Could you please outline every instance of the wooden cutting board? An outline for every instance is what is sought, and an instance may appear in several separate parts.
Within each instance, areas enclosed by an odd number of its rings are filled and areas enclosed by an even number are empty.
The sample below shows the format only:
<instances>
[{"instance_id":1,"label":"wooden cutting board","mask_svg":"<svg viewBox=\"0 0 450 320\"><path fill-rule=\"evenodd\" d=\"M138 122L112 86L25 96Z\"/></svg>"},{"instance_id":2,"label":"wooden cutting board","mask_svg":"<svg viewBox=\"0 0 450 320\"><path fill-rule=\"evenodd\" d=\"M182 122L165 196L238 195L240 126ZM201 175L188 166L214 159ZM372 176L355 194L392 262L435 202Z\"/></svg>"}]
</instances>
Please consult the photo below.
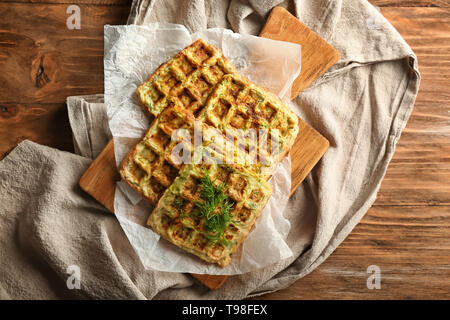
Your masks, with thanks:
<instances>
[{"instance_id":1,"label":"wooden cutting board","mask_svg":"<svg viewBox=\"0 0 450 320\"><path fill-rule=\"evenodd\" d=\"M291 99L293 99L301 92L339 60L341 56L339 52L322 38L302 23L294 16L290 14L287 10L281 7L275 7L271 12L259 36L276 40L285 41L300 44L302 47L301 75L294 81L291 92Z\"/></svg>"},{"instance_id":2,"label":"wooden cutting board","mask_svg":"<svg viewBox=\"0 0 450 320\"><path fill-rule=\"evenodd\" d=\"M275 7L269 16L260 36L277 40L284 40L302 45L302 67L300 76L294 81L291 98L295 98L299 93L327 70L340 58L339 52L283 8ZM112 139L83 175L79 182L80 187L92 196L114 214L114 200L115 186L120 177L115 164L113 141ZM300 119L298 136L291 150L292 182L291 194L295 191L322 156L329 146L329 142L321 135L304 121ZM210 289L216 289L222 286L228 276L205 275L191 274Z\"/></svg>"}]
</instances>

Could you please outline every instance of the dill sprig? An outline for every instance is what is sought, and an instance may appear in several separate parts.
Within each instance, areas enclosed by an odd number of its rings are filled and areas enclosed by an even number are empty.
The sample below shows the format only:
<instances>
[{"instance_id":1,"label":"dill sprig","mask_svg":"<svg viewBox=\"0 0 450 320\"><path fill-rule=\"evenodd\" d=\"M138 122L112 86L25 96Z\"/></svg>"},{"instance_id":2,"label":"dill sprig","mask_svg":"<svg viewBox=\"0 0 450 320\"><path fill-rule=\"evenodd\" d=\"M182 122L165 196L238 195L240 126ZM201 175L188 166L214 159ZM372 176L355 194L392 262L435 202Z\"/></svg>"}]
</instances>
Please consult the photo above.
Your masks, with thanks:
<instances>
[{"instance_id":1,"label":"dill sprig","mask_svg":"<svg viewBox=\"0 0 450 320\"><path fill-rule=\"evenodd\" d=\"M224 183L215 188L213 181L204 169L201 181L201 191L200 196L203 201L195 201L194 203L198 211L198 216L199 216L205 219L205 227L208 232L206 236L210 241L223 243L227 245L228 241L224 236L224 232L228 226L231 220L230 214L233 204L228 198L228 196L222 191L226 188Z\"/></svg>"}]
</instances>

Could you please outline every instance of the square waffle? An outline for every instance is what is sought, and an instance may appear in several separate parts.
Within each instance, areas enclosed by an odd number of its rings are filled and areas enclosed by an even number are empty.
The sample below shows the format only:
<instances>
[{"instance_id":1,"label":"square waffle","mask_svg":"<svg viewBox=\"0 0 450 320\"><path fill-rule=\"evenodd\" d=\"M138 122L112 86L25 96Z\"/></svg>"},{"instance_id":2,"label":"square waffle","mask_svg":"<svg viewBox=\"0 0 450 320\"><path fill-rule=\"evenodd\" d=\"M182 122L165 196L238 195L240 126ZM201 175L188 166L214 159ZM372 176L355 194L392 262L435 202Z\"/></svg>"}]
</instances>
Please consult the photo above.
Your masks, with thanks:
<instances>
[{"instance_id":1,"label":"square waffle","mask_svg":"<svg viewBox=\"0 0 450 320\"><path fill-rule=\"evenodd\" d=\"M251 134L241 134L253 129L264 135L264 139L259 140L257 153L263 155L267 153L266 157L270 155L273 162L278 163L286 154L292 146L298 133L298 117L288 108L282 102L277 96L243 78L237 74L226 74L216 86L209 97L203 109L199 114L198 119L207 123L224 133L230 135L248 150L252 148ZM263 150L259 148L261 142L266 146ZM278 148L275 147L274 142L278 143Z\"/></svg>"},{"instance_id":2,"label":"square waffle","mask_svg":"<svg viewBox=\"0 0 450 320\"><path fill-rule=\"evenodd\" d=\"M275 95L263 88L252 83L240 75L231 63L225 58L220 50L200 39L181 51L175 56L156 70L137 90L137 94L144 106L152 115L156 116L169 105L176 104L186 109L196 118L203 121L216 128L223 133L233 137L238 144L249 150L254 145L248 135L244 135L235 129L254 130L265 129L265 145L271 146L274 142L278 142L278 148L272 147L267 150L257 150L258 154L270 154L271 158L275 164L285 156L292 146L298 133L298 117Z\"/></svg>"},{"instance_id":3,"label":"square waffle","mask_svg":"<svg viewBox=\"0 0 450 320\"><path fill-rule=\"evenodd\" d=\"M172 131L176 129L190 128L189 114L185 112L169 107L158 117L154 120L142 139L127 155L122 162L119 171L122 178L134 189L153 204L156 204L164 191L170 186L178 174L181 164L172 161L171 152L178 142L172 140Z\"/></svg>"},{"instance_id":4,"label":"square waffle","mask_svg":"<svg viewBox=\"0 0 450 320\"><path fill-rule=\"evenodd\" d=\"M194 114L200 112L213 88L223 78L224 74L237 73L236 69L223 55L221 51L213 46L206 43L203 39L199 39L181 51L176 55L157 69L143 84L138 87L137 94L143 104L152 115L156 116L166 107L171 103L178 103Z\"/></svg>"},{"instance_id":5,"label":"square waffle","mask_svg":"<svg viewBox=\"0 0 450 320\"><path fill-rule=\"evenodd\" d=\"M267 181L239 166L231 166L224 164L217 164L213 161L208 164L197 165L187 164L182 167L178 176L170 187L165 191L158 204L149 217L147 224L156 232L170 242L210 263L215 263L222 267L226 266L231 260L231 256L246 238L271 195L271 186ZM226 185L224 191L231 207L229 215L230 219L223 232L221 240L214 239L214 234L208 228L205 218L199 215L199 208L197 204L204 200L202 192L202 179L206 174L215 186ZM219 206L213 209L220 215Z\"/></svg>"}]
</instances>

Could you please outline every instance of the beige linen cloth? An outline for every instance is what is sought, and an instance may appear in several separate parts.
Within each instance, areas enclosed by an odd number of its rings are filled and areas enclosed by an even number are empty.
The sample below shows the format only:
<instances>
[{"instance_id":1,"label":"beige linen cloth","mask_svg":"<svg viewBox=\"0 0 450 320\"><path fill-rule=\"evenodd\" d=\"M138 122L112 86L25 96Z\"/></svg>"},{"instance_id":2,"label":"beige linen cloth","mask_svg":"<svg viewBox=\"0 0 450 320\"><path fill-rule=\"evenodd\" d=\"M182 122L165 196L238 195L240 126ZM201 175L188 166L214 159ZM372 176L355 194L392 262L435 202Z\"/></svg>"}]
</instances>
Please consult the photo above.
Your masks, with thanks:
<instances>
[{"instance_id":1,"label":"beige linen cloth","mask_svg":"<svg viewBox=\"0 0 450 320\"><path fill-rule=\"evenodd\" d=\"M301 110L302 118L330 141L330 148L290 201L285 214L292 224L287 241L294 253L292 258L256 272L230 277L221 289L212 292L188 275L145 271L115 218L80 189L76 184L79 178L110 137L101 95L68 98L68 107L77 155L63 152L27 141L20 143L0 164L0 296L4 298L85 298L176 299L199 298L239 299L285 288L314 269L328 257L353 229L373 203L397 142L412 110L420 79L415 55L393 27L367 1L349 0L345 1L333 0L305 1L298 0L281 3L308 26L327 40L341 52L342 58L336 65L294 100ZM236 32L258 34L272 8L281 2L273 0L191 1L144 0L133 2L128 23L143 24L158 21L182 23L192 31L213 27L229 27ZM80 289L69 290L66 284L68 267L74 265L80 268ZM301 294L302 286L296 290Z\"/></svg>"}]
</instances>

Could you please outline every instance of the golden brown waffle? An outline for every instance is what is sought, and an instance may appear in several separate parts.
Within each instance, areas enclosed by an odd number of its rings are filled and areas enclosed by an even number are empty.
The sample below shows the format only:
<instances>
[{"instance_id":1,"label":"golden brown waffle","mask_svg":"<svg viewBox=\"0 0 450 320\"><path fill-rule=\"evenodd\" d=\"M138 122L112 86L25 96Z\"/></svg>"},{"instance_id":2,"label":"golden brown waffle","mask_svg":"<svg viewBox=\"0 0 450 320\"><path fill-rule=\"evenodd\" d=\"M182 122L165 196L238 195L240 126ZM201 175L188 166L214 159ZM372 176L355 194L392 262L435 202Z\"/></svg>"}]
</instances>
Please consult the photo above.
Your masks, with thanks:
<instances>
[{"instance_id":1,"label":"golden brown waffle","mask_svg":"<svg viewBox=\"0 0 450 320\"><path fill-rule=\"evenodd\" d=\"M140 142L131 150L122 162L119 170L122 177L129 185L140 193L144 198L148 199L151 203L156 204L163 193L172 183L178 174L181 164L173 162L170 156L171 151L178 142L171 140L173 130L181 128L188 128L193 119L189 122L190 115L184 111L180 112L171 108L167 108L159 117L155 118L151 125Z\"/></svg>"},{"instance_id":2,"label":"golden brown waffle","mask_svg":"<svg viewBox=\"0 0 450 320\"><path fill-rule=\"evenodd\" d=\"M239 143L249 151L255 145L249 134L245 136L241 133L236 133L229 132L236 129L266 129L264 144L270 145L274 142L278 143L279 148L271 147L267 150L273 157L275 163L282 159L292 146L298 132L298 118L277 96L254 84L238 74L237 70L229 63L220 50L200 39L184 49L166 63L161 66L137 89L137 93L142 103L152 115L156 116L169 105L174 104L181 106L193 114L197 118L213 126L225 134L227 130ZM267 151L257 150L256 152L264 156Z\"/></svg>"},{"instance_id":3,"label":"golden brown waffle","mask_svg":"<svg viewBox=\"0 0 450 320\"><path fill-rule=\"evenodd\" d=\"M194 154L194 132L195 120L191 113L176 105L171 105L163 110L160 116L156 117L142 139L128 154L122 162L119 170L123 179L133 188L152 203L156 204L164 191L172 184L183 162L201 161L205 157L213 158L219 163L235 163L241 160L245 166L245 150L236 148L235 152L227 154L227 150L232 150L232 143L226 140L218 130L198 120L198 132L203 135L202 145L197 147L198 154ZM246 165L247 169L255 173L259 173L268 167L260 163ZM188 139L183 141L182 136L172 140L174 131L180 129L186 130ZM189 158L182 159L181 148L184 149ZM263 177L268 178L268 174Z\"/></svg>"},{"instance_id":4,"label":"golden brown waffle","mask_svg":"<svg viewBox=\"0 0 450 320\"><path fill-rule=\"evenodd\" d=\"M194 114L200 111L204 105L215 84L219 82L225 74L233 73L237 73L233 65L225 58L220 50L200 39L199 39L181 51L167 62L159 67L142 85L138 87L137 93L141 101L151 114L156 116L166 107L171 103L177 103Z\"/></svg>"},{"instance_id":5,"label":"golden brown waffle","mask_svg":"<svg viewBox=\"0 0 450 320\"><path fill-rule=\"evenodd\" d=\"M172 243L210 263L216 263L223 268L231 261L231 256L237 249L247 236L271 195L271 188L267 181L238 166L218 165L212 162L207 165L197 165L190 164L184 165L172 185L167 189L148 219L148 224L153 230ZM222 184L226 185L224 191L227 196L232 207L230 213L230 221L223 233L223 240L214 239L214 233L208 230L204 217L199 216L199 209L195 203L202 202L202 178L206 173L217 187Z\"/></svg>"},{"instance_id":6,"label":"golden brown waffle","mask_svg":"<svg viewBox=\"0 0 450 320\"><path fill-rule=\"evenodd\" d=\"M257 141L267 147L267 150L257 150L258 154L263 154L267 153L273 156L273 161L276 163L283 158L290 149L298 133L298 117L288 108L287 108L277 96L235 74L224 75L209 97L205 106L199 115L198 119L207 123L216 128L222 132L235 136L238 141L245 146L246 150L252 149L253 141L248 133L252 128L261 135L265 138ZM274 142L277 142L279 147L275 148Z\"/></svg>"}]
</instances>

